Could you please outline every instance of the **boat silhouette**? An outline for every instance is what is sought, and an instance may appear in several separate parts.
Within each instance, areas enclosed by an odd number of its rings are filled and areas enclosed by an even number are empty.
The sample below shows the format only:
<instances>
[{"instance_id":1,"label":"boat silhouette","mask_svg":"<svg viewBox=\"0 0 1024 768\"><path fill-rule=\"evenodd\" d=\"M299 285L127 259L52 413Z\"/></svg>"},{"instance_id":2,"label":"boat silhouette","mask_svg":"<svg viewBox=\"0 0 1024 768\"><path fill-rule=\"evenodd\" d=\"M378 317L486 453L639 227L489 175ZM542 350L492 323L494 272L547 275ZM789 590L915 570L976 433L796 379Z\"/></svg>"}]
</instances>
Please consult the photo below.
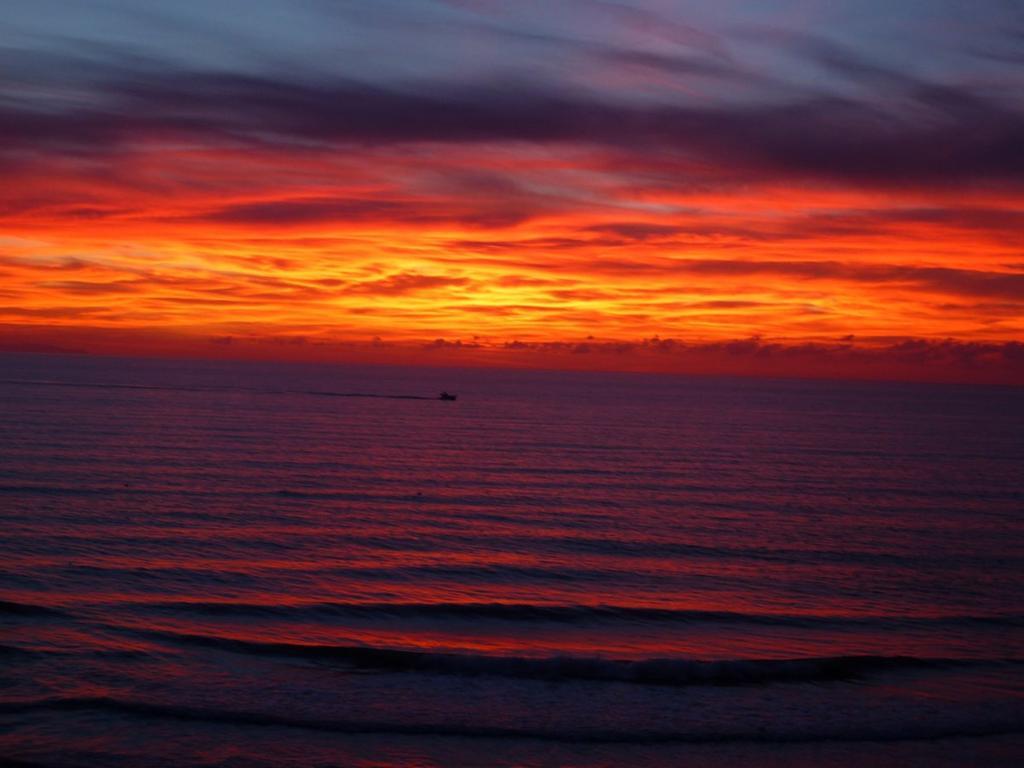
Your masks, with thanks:
<instances>
[{"instance_id":1,"label":"boat silhouette","mask_svg":"<svg viewBox=\"0 0 1024 768\"><path fill-rule=\"evenodd\" d=\"M439 396L439 400L451 401L455 401L458 395L449 393L446 391L442 391Z\"/></svg>"}]
</instances>

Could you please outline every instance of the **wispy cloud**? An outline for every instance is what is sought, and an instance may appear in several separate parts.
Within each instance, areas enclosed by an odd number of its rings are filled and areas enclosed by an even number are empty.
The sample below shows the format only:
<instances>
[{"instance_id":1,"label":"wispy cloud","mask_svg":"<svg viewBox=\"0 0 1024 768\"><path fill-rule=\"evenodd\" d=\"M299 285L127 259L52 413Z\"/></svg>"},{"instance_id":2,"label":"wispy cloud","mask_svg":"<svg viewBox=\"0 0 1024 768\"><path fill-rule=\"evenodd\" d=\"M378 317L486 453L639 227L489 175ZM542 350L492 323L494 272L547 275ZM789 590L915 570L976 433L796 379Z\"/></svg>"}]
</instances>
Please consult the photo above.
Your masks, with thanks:
<instances>
[{"instance_id":1,"label":"wispy cloud","mask_svg":"<svg viewBox=\"0 0 1024 768\"><path fill-rule=\"evenodd\" d=\"M260 347L291 355L351 352L376 335L415 355L562 354L566 360L650 356L715 367L742 358L795 366L882 370L884 358L966 368L981 360L1011 358L1024 332L1024 215L1024 105L1018 59L1021 18L1006 4L979 0L976 22L918 24L923 15L942 22L946 4L896 8L879 0L803 4L800 15L755 2L683 6L639 0L501 3L475 0L247 5L245 24L221 6L183 0L181 7L113 1L100 8L60 0L12 1L0 40L0 217L5 316L27 328L170 339L183 349L199 338L272 339Z\"/></svg>"},{"instance_id":2,"label":"wispy cloud","mask_svg":"<svg viewBox=\"0 0 1024 768\"><path fill-rule=\"evenodd\" d=\"M430 83L414 91L348 82L307 83L251 76L173 71L131 83L113 82L96 84L95 104L67 104L64 109L43 111L30 105L5 105L0 112L0 133L8 162L17 163L25 152L61 152L86 155L123 150L136 142L181 140L292 150L319 144L460 143L523 142L603 146L643 156L678 153L758 177L773 174L867 184L901 185L995 181L1024 183L1023 112L961 86L901 83L869 102L834 96L811 96L778 104L700 105L632 105L601 98L576 96L523 83Z\"/></svg>"},{"instance_id":3,"label":"wispy cloud","mask_svg":"<svg viewBox=\"0 0 1024 768\"><path fill-rule=\"evenodd\" d=\"M468 285L471 281L464 277L452 277L440 275L429 275L414 273L399 273L377 280L367 281L354 284L346 288L346 292L389 296L400 295L440 288L460 287Z\"/></svg>"}]
</instances>

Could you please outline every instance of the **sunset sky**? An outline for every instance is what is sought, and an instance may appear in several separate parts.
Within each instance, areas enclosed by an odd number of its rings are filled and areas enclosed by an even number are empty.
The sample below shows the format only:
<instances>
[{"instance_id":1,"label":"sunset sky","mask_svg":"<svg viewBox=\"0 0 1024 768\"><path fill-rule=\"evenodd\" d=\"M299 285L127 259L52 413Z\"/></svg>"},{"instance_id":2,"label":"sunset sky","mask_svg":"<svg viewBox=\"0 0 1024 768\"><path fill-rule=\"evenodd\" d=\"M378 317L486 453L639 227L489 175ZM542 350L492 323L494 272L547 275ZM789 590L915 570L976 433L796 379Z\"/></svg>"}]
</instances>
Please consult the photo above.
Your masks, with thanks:
<instances>
[{"instance_id":1,"label":"sunset sky","mask_svg":"<svg viewBox=\"0 0 1024 768\"><path fill-rule=\"evenodd\" d=\"M4 0L0 51L0 348L277 359L927 378L1024 383L1024 5L1016 0L546 0L367 0L99 1Z\"/></svg>"}]
</instances>

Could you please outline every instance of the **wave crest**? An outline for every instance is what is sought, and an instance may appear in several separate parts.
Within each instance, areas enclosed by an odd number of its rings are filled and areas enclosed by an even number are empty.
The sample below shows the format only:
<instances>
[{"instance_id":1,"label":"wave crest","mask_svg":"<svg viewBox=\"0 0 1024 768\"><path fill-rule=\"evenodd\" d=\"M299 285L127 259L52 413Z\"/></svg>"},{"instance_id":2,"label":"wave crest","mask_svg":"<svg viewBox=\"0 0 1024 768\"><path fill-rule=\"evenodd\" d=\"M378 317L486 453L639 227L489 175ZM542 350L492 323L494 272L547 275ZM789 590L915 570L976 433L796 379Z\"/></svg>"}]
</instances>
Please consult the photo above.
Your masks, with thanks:
<instances>
[{"instance_id":1,"label":"wave crest","mask_svg":"<svg viewBox=\"0 0 1024 768\"><path fill-rule=\"evenodd\" d=\"M675 658L625 660L577 656L531 657L415 651L357 645L329 645L254 641L223 637L140 629L139 634L178 644L203 646L243 654L287 656L340 663L350 668L387 673L418 673L469 676L483 675L552 681L592 681L664 686L729 685L761 685L781 683L850 681L881 673L917 670L932 670L983 663L957 659L937 659L906 656L845 656L786 659L743 659L712 661ZM986 663L1016 664L1012 660Z\"/></svg>"},{"instance_id":2,"label":"wave crest","mask_svg":"<svg viewBox=\"0 0 1024 768\"><path fill-rule=\"evenodd\" d=\"M494 739L534 739L546 741L607 744L622 743L728 743L733 742L792 743L826 741L878 741L887 742L956 737L974 737L1018 734L1024 732L1019 722L1008 719L991 722L961 723L954 727L924 723L905 724L898 727L847 727L837 725L825 731L788 730L768 733L764 729L712 728L684 731L623 730L586 728L568 730L523 728L467 723L423 723L308 717L250 711L237 711L129 700L112 697L70 697L0 703L0 713L23 713L29 711L103 711L132 716L248 726L281 726L339 733L400 735Z\"/></svg>"}]
</instances>

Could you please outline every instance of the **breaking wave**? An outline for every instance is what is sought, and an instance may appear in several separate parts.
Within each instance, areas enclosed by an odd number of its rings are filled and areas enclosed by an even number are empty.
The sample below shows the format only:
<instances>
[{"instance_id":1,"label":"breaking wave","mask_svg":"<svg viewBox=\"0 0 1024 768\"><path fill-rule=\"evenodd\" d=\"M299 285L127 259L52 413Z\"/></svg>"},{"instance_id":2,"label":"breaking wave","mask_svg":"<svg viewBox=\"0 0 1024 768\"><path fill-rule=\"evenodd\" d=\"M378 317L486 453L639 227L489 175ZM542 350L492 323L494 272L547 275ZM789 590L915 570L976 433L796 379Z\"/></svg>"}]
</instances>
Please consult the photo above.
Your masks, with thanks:
<instances>
[{"instance_id":1,"label":"breaking wave","mask_svg":"<svg viewBox=\"0 0 1024 768\"><path fill-rule=\"evenodd\" d=\"M465 676L493 676L552 681L591 681L663 686L719 686L850 681L888 672L936 670L957 666L985 664L1019 664L1015 661L978 662L959 659L937 659L906 656L844 656L790 659L728 660L711 661L673 658L624 660L577 656L533 657L430 652L357 645L331 645L257 641L156 630L135 630L138 634L172 643L206 647L243 654L287 656L338 663L353 669L386 673L418 673Z\"/></svg>"},{"instance_id":2,"label":"breaking wave","mask_svg":"<svg viewBox=\"0 0 1024 768\"><path fill-rule=\"evenodd\" d=\"M1008 735L1024 732L1024 727L1012 720L963 722L954 727L924 723L903 724L898 727L834 725L824 731L811 731L796 727L774 731L706 726L684 731L662 730L618 730L610 728L584 727L570 729L518 728L475 723L360 720L337 717L298 716L252 711L240 711L159 703L100 696L39 699L28 701L0 703L0 714L36 711L101 711L129 716L248 726L274 726L352 734L417 735L423 736L492 739L533 739L545 741L608 744L647 743L727 743L732 742L793 743L827 741L911 741L924 739Z\"/></svg>"}]
</instances>

